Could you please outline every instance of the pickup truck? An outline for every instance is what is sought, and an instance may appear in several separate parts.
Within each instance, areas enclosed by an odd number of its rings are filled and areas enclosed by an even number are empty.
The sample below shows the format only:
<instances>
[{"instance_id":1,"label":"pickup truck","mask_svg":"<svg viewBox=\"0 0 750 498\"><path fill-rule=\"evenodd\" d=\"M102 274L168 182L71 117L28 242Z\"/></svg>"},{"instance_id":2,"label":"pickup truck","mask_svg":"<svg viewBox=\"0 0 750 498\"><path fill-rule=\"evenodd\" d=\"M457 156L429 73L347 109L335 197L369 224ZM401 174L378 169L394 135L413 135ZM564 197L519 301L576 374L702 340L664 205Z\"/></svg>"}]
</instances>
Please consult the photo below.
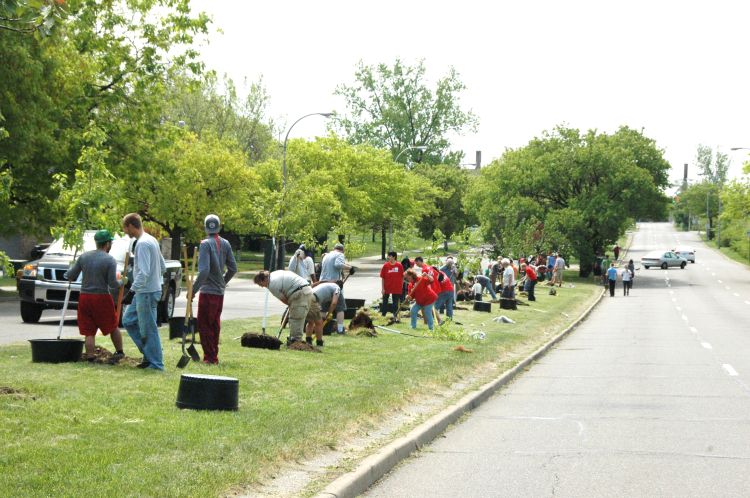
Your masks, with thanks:
<instances>
[{"instance_id":1,"label":"pickup truck","mask_svg":"<svg viewBox=\"0 0 750 498\"><path fill-rule=\"evenodd\" d=\"M62 309L68 284L65 275L73 261L75 250L65 246L61 238L51 244L40 259L28 262L17 274L17 284L20 300L20 309L23 322L37 324L43 311L49 309ZM162 294L158 309L158 323L166 322L173 314L175 302L180 293L180 284L182 277L182 267L180 262L175 260L166 260L166 270L163 276ZM126 252L131 250L133 240L127 236L115 236L110 253L116 260L118 273L123 271ZM82 274L71 286L71 292L68 308L76 310L82 281ZM83 252L95 249L94 235L96 231L85 231ZM133 257L131 252L128 274L131 277ZM117 297L116 292L113 297Z\"/></svg>"}]
</instances>

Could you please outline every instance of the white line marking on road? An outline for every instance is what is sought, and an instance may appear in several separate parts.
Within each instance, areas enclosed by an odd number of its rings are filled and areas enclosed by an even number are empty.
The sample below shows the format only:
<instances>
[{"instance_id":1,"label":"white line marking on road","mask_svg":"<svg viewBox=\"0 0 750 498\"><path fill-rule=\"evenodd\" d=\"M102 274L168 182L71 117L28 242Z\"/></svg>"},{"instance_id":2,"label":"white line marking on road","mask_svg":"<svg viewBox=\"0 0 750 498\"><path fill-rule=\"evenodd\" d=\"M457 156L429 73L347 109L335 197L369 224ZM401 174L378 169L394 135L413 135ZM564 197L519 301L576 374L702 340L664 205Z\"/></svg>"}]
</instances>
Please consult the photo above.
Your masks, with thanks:
<instances>
[{"instance_id":1,"label":"white line marking on road","mask_svg":"<svg viewBox=\"0 0 750 498\"><path fill-rule=\"evenodd\" d=\"M714 277L717 275L714 273L712 273L712 276Z\"/></svg>"},{"instance_id":2,"label":"white line marking on road","mask_svg":"<svg viewBox=\"0 0 750 498\"><path fill-rule=\"evenodd\" d=\"M735 369L729 364L723 364L722 367L730 376L737 376L739 375Z\"/></svg>"},{"instance_id":3,"label":"white line marking on road","mask_svg":"<svg viewBox=\"0 0 750 498\"><path fill-rule=\"evenodd\" d=\"M732 294L736 297L740 297L739 293L734 293Z\"/></svg>"},{"instance_id":4,"label":"white line marking on road","mask_svg":"<svg viewBox=\"0 0 750 498\"><path fill-rule=\"evenodd\" d=\"M692 326L690 328L691 332L696 333L698 332L697 328L696 328Z\"/></svg>"},{"instance_id":5,"label":"white line marking on road","mask_svg":"<svg viewBox=\"0 0 750 498\"><path fill-rule=\"evenodd\" d=\"M702 347L704 347L706 349L712 349L712 346L707 342L701 342Z\"/></svg>"},{"instance_id":6,"label":"white line marking on road","mask_svg":"<svg viewBox=\"0 0 750 498\"><path fill-rule=\"evenodd\" d=\"M717 280L718 283L721 284L723 283L722 280Z\"/></svg>"},{"instance_id":7,"label":"white line marking on road","mask_svg":"<svg viewBox=\"0 0 750 498\"><path fill-rule=\"evenodd\" d=\"M682 308L680 306L676 306L676 310L678 311L682 311Z\"/></svg>"},{"instance_id":8,"label":"white line marking on road","mask_svg":"<svg viewBox=\"0 0 750 498\"><path fill-rule=\"evenodd\" d=\"M681 317L683 320L687 322L688 321L688 317L687 316L683 314Z\"/></svg>"}]
</instances>

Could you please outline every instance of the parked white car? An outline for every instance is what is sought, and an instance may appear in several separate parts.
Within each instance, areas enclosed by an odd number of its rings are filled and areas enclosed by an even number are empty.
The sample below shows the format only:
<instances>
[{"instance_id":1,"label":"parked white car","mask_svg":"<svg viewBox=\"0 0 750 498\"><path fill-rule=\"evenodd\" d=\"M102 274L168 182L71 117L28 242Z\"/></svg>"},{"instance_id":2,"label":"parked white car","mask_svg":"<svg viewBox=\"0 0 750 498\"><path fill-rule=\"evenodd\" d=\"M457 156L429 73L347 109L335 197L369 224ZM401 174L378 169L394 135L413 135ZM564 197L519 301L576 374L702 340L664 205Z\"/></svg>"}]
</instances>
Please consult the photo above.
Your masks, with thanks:
<instances>
[{"instance_id":1,"label":"parked white car","mask_svg":"<svg viewBox=\"0 0 750 498\"><path fill-rule=\"evenodd\" d=\"M687 266L687 259L678 255L672 251L654 251L649 253L648 253L641 258L641 263L644 268L648 269L652 266L666 269L669 267L679 267L683 269Z\"/></svg>"},{"instance_id":2,"label":"parked white car","mask_svg":"<svg viewBox=\"0 0 750 498\"><path fill-rule=\"evenodd\" d=\"M673 252L679 256L684 258L691 263L695 263L695 249L686 247L678 247L674 249L673 248Z\"/></svg>"}]
</instances>

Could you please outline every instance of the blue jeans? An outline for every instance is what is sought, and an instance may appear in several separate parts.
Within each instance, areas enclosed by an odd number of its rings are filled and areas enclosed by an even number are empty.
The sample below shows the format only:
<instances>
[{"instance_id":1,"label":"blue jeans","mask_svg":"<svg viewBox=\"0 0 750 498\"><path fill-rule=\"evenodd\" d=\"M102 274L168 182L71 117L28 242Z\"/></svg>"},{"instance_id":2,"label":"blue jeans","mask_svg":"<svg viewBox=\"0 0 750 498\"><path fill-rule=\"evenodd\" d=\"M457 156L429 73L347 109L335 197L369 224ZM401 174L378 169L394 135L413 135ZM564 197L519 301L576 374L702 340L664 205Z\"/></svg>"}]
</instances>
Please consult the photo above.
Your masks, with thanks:
<instances>
[{"instance_id":1,"label":"blue jeans","mask_svg":"<svg viewBox=\"0 0 750 498\"><path fill-rule=\"evenodd\" d=\"M418 312L421 308L426 318L429 330L433 330L434 323L434 319L433 314L434 303L423 306L414 303L412 306L410 311L411 315L411 328L416 329L417 320Z\"/></svg>"},{"instance_id":2,"label":"blue jeans","mask_svg":"<svg viewBox=\"0 0 750 498\"><path fill-rule=\"evenodd\" d=\"M127 307L123 316L122 322L132 340L149 364L149 368L164 370L162 350L157 324L157 306L162 292L150 292L148 293L136 293L132 304ZM142 337L146 337L146 345L143 344Z\"/></svg>"},{"instance_id":3,"label":"blue jeans","mask_svg":"<svg viewBox=\"0 0 750 498\"><path fill-rule=\"evenodd\" d=\"M497 296L495 291L490 281L482 286L487 289L489 292L491 296L492 300L497 300Z\"/></svg>"},{"instance_id":4,"label":"blue jeans","mask_svg":"<svg viewBox=\"0 0 750 498\"><path fill-rule=\"evenodd\" d=\"M439 294L434 306L442 313L445 309L446 316L451 319L453 318L454 295L454 291L444 291Z\"/></svg>"}]
</instances>

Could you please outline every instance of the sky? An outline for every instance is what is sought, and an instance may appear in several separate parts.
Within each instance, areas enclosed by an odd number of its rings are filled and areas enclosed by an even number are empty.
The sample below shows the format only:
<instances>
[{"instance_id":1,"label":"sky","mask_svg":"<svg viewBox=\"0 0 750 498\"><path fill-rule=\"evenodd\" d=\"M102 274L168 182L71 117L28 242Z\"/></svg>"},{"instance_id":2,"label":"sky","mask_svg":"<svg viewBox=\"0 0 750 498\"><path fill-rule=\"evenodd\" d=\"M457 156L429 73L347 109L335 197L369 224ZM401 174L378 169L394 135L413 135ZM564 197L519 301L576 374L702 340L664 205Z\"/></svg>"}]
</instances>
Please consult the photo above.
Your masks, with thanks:
<instances>
[{"instance_id":1,"label":"sky","mask_svg":"<svg viewBox=\"0 0 750 498\"><path fill-rule=\"evenodd\" d=\"M750 2L717 0L708 1L632 0L626 2L573 0L505 1L339 1L288 1L192 0L193 11L204 11L212 17L214 30L200 49L208 68L227 74L238 83L261 78L270 96L269 115L287 127L300 117L311 112L346 112L344 100L333 95L336 85L353 83L356 64L392 64L397 58L410 65L424 58L428 77L434 82L454 66L467 89L460 94L460 105L478 115L478 130L451 137L453 149L465 152L464 163L474 163L475 151L481 149L485 165L509 148L517 148L559 124L611 133L623 124L641 130L658 144L672 166L671 180L681 180L684 162L689 164L689 178L698 178L693 164L698 143L728 153L732 164L729 177L741 175L742 163L749 158L748 151L730 151L732 147L750 147L749 48L747 26L750 21ZM293 128L290 137L311 137L325 134L326 119L318 116L305 119Z\"/></svg>"}]
</instances>

